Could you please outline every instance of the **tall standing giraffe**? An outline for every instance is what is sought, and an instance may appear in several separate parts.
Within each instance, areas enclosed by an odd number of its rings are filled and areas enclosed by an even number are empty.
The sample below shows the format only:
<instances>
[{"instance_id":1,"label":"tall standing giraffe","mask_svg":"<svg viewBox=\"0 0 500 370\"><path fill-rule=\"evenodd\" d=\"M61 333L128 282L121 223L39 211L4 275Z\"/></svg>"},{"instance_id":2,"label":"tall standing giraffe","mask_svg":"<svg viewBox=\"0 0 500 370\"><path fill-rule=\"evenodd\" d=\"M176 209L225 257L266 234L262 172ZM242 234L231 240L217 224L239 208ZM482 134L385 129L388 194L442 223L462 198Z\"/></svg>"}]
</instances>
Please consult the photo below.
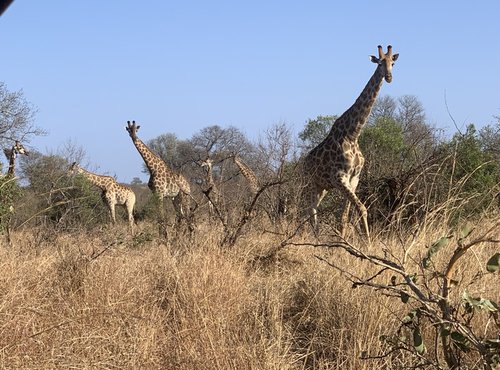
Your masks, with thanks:
<instances>
[{"instance_id":1,"label":"tall standing giraffe","mask_svg":"<svg viewBox=\"0 0 500 370\"><path fill-rule=\"evenodd\" d=\"M108 207L111 217L113 223L116 223L115 206L117 205L122 205L127 209L128 220L131 231L133 231L134 225L133 209L134 209L136 198L135 194L132 189L127 186L120 184L111 176L99 175L86 170L82 168L75 162L73 162L69 169L70 173L82 175L94 185L102 190L102 197Z\"/></svg>"},{"instance_id":2,"label":"tall standing giraffe","mask_svg":"<svg viewBox=\"0 0 500 370\"><path fill-rule=\"evenodd\" d=\"M4 153L6 157L9 161L9 165L8 170L6 175L11 178L14 178L15 174L15 162L18 154L22 154L28 156L28 152L20 142L16 140L12 148L10 149L4 149Z\"/></svg>"},{"instance_id":3,"label":"tall standing giraffe","mask_svg":"<svg viewBox=\"0 0 500 370\"><path fill-rule=\"evenodd\" d=\"M236 154L231 157L237 166L242 174L246 179L248 183L249 188L252 194L252 195L256 195L259 190L260 186L259 185L259 181L253 170L244 162L238 154Z\"/></svg>"},{"instance_id":4,"label":"tall standing giraffe","mask_svg":"<svg viewBox=\"0 0 500 370\"><path fill-rule=\"evenodd\" d=\"M327 137L318 145L310 151L304 159L302 169L302 178L304 182L302 190L302 204L303 210L308 216L313 227L317 232L317 210L320 203L328 191L334 188L338 189L343 193L345 200L341 223L341 233L344 234L349 215L350 202L354 204L362 219L365 234L369 240L369 232L366 208L356 195L355 192L358 185L360 173L364 164L364 159L357 142L362 128L366 122L384 80L390 83L392 79L392 67L400 54L392 54L392 46L387 46L387 53L384 53L382 47L378 45L378 58L374 56L369 57L373 63L377 64L377 68L354 104L335 121Z\"/></svg>"},{"instance_id":5,"label":"tall standing giraffe","mask_svg":"<svg viewBox=\"0 0 500 370\"><path fill-rule=\"evenodd\" d=\"M141 126L132 121L127 121L126 129L130 136L136 148L142 157L148 169L150 176L148 183L148 187L158 198L160 210L160 228L166 237L166 229L163 199L166 197L171 198L177 214L177 220L178 222L186 218L186 213L189 207L188 202L191 196L190 184L185 177L169 168L165 162L142 142L137 136L137 132Z\"/></svg>"}]
</instances>

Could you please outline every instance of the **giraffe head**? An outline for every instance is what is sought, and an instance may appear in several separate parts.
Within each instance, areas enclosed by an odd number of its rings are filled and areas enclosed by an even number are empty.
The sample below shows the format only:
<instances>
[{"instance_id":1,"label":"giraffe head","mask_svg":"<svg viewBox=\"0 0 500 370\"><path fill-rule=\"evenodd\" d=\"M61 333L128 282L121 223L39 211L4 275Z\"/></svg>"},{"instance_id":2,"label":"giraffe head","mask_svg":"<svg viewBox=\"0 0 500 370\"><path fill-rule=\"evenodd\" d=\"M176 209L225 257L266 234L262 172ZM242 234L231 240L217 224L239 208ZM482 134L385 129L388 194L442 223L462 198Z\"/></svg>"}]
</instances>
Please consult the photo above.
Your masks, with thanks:
<instances>
[{"instance_id":1,"label":"giraffe head","mask_svg":"<svg viewBox=\"0 0 500 370\"><path fill-rule=\"evenodd\" d=\"M73 175L74 175L80 172L80 166L76 163L78 162L73 162L70 166L68 170L69 173Z\"/></svg>"},{"instance_id":2,"label":"giraffe head","mask_svg":"<svg viewBox=\"0 0 500 370\"><path fill-rule=\"evenodd\" d=\"M21 143L21 142L16 140L15 143L11 149L4 149L4 153L7 159L10 160L11 158L15 159L19 153L27 156L29 155L29 153L24 147Z\"/></svg>"},{"instance_id":3,"label":"giraffe head","mask_svg":"<svg viewBox=\"0 0 500 370\"><path fill-rule=\"evenodd\" d=\"M213 160L209 157L208 156L205 160L201 160L200 162L200 166L209 169L211 169L213 165Z\"/></svg>"},{"instance_id":4,"label":"giraffe head","mask_svg":"<svg viewBox=\"0 0 500 370\"><path fill-rule=\"evenodd\" d=\"M133 140L136 140L137 138L137 131L139 130L140 126L141 125L136 125L135 121L127 121L127 126L125 127L130 136Z\"/></svg>"},{"instance_id":5,"label":"giraffe head","mask_svg":"<svg viewBox=\"0 0 500 370\"><path fill-rule=\"evenodd\" d=\"M29 154L29 153L20 142L16 140L13 149L15 153L22 154L28 156Z\"/></svg>"},{"instance_id":6,"label":"giraffe head","mask_svg":"<svg viewBox=\"0 0 500 370\"><path fill-rule=\"evenodd\" d=\"M390 83L392 80L392 68L395 62L398 58L399 54L392 54L392 46L388 45L387 49L387 53L384 54L382 46L378 45L378 52L379 56L378 58L372 55L370 58L372 62L377 64L383 73L386 82Z\"/></svg>"}]
</instances>

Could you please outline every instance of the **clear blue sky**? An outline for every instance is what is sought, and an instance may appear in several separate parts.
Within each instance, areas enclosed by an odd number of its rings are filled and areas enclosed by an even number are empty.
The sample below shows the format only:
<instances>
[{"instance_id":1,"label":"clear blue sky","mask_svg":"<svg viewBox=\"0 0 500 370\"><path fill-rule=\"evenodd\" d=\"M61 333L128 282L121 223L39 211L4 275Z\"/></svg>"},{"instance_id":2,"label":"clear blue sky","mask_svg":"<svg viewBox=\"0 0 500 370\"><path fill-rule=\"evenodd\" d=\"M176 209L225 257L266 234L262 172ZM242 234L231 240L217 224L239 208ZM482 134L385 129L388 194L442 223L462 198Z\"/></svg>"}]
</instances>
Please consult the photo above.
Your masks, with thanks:
<instances>
[{"instance_id":1,"label":"clear blue sky","mask_svg":"<svg viewBox=\"0 0 500 370\"><path fill-rule=\"evenodd\" d=\"M31 148L44 152L56 149L70 139L85 149L91 164L100 172L118 176L119 181L128 182L135 176L148 179L141 171L142 161L124 128L127 120L136 120L142 125L139 136L145 141L167 132L175 133L179 139L186 139L208 125L236 126L253 139L273 124L285 121L298 133L308 118L329 114L340 114L353 103L374 70L367 56L376 53L376 46L391 44L400 57L394 67L392 83L383 85L381 94L396 97L407 94L417 96L424 105L429 122L449 132L455 131L445 107L445 91L449 109L460 126L473 122L479 127L494 122L492 115L500 115L500 0L481 1L271 1L127 1L15 0L0 19L0 78L11 92L22 89L26 98L38 108L36 124L48 131L48 136L36 138L30 143Z\"/></svg>"}]
</instances>

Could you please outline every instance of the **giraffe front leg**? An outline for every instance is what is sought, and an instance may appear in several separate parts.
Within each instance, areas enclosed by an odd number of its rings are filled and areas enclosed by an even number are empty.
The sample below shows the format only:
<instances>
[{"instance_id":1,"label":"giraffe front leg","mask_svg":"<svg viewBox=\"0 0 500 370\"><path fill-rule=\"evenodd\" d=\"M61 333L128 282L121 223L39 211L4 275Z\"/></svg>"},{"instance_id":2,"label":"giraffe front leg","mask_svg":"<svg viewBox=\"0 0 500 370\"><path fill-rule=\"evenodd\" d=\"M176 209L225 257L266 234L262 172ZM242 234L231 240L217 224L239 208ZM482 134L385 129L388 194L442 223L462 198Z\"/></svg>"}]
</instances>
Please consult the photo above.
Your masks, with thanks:
<instances>
[{"instance_id":1,"label":"giraffe front leg","mask_svg":"<svg viewBox=\"0 0 500 370\"><path fill-rule=\"evenodd\" d=\"M319 233L318 213L318 209L321 202L328 192L326 192L328 191L323 189L321 190L317 189L317 192L314 199L314 203L312 208L314 211L314 232L316 237L318 237Z\"/></svg>"},{"instance_id":2,"label":"giraffe front leg","mask_svg":"<svg viewBox=\"0 0 500 370\"><path fill-rule=\"evenodd\" d=\"M314 228L316 221L315 196L314 192L311 186L307 186L302 189L301 195L299 215L298 219L300 228L303 229L303 225L307 222Z\"/></svg>"},{"instance_id":3,"label":"giraffe front leg","mask_svg":"<svg viewBox=\"0 0 500 370\"><path fill-rule=\"evenodd\" d=\"M191 235L194 230L192 219L192 215L190 211L190 203L191 199L190 195L185 193L180 192L177 196L172 199L174 207L176 211L176 222L179 227L182 226L182 233L184 233L186 228L190 235Z\"/></svg>"},{"instance_id":4,"label":"giraffe front leg","mask_svg":"<svg viewBox=\"0 0 500 370\"><path fill-rule=\"evenodd\" d=\"M345 199L343 211L341 221L341 236L344 238L346 235L347 226L349 223L349 214L350 210L351 202L347 196ZM350 190L355 194L359 181L359 174L361 170L358 170L356 175L352 176L349 182L350 186Z\"/></svg>"},{"instance_id":5,"label":"giraffe front leg","mask_svg":"<svg viewBox=\"0 0 500 370\"><path fill-rule=\"evenodd\" d=\"M166 212L165 207L164 200L163 196L159 194L155 194L155 201L157 202L158 218L159 237L163 239L167 242L168 242L168 232L167 227Z\"/></svg>"},{"instance_id":6,"label":"giraffe front leg","mask_svg":"<svg viewBox=\"0 0 500 370\"><path fill-rule=\"evenodd\" d=\"M108 207L110 214L111 219L113 224L116 224L115 204L112 202L108 202Z\"/></svg>"},{"instance_id":7,"label":"giraffe front leg","mask_svg":"<svg viewBox=\"0 0 500 370\"><path fill-rule=\"evenodd\" d=\"M322 200L327 193L327 191L323 189L319 189L314 186L309 186L303 191L302 203L303 207L302 212L303 217L302 218L301 223L307 220L309 223L315 235L318 236L319 229L318 222L318 208ZM304 218L307 217L307 219Z\"/></svg>"},{"instance_id":8,"label":"giraffe front leg","mask_svg":"<svg viewBox=\"0 0 500 370\"><path fill-rule=\"evenodd\" d=\"M346 175L340 178L340 184L339 188L346 198L347 201L354 204L362 219L363 223L364 233L370 242L370 235L368 225L367 216L367 212L366 208L356 195L354 191L351 186L351 182ZM357 185L357 180L353 184ZM342 225L343 229L346 225Z\"/></svg>"},{"instance_id":9,"label":"giraffe front leg","mask_svg":"<svg viewBox=\"0 0 500 370\"><path fill-rule=\"evenodd\" d=\"M173 205L176 212L176 223L178 224L185 218L185 214L183 206L183 197L181 193L179 192L180 193L176 196L172 198Z\"/></svg>"}]
</instances>

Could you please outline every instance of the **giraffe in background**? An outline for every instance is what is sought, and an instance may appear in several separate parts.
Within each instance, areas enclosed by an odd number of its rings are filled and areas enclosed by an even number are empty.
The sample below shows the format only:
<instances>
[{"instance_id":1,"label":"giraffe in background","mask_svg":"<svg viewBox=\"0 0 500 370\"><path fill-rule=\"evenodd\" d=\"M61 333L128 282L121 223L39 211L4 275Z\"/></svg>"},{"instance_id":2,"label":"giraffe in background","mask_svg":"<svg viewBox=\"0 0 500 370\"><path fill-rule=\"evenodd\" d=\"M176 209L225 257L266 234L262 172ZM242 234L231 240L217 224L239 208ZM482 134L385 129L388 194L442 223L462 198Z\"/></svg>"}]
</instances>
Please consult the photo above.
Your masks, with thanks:
<instances>
[{"instance_id":1,"label":"giraffe in background","mask_svg":"<svg viewBox=\"0 0 500 370\"><path fill-rule=\"evenodd\" d=\"M202 191L208 199L209 209L210 216L214 213L215 209L214 208L220 205L221 194L213 178L213 160L208 156L207 159L201 162L201 167L206 170L207 182L206 187Z\"/></svg>"},{"instance_id":2,"label":"giraffe in background","mask_svg":"<svg viewBox=\"0 0 500 370\"><path fill-rule=\"evenodd\" d=\"M9 178L14 178L15 174L15 162L18 154L22 154L28 156L29 154L28 152L20 142L16 140L12 148L10 149L4 149L4 153L6 157L9 161L9 165L8 170L6 176L11 177Z\"/></svg>"},{"instance_id":3,"label":"giraffe in background","mask_svg":"<svg viewBox=\"0 0 500 370\"><path fill-rule=\"evenodd\" d=\"M133 233L134 223L133 211L136 199L135 194L132 189L124 185L120 184L111 176L99 175L86 170L82 168L75 162L70 167L69 171L73 174L78 174L82 175L94 185L102 190L102 197L108 207L111 217L113 223L116 223L115 206L117 205L123 205L126 209L128 217L129 227Z\"/></svg>"},{"instance_id":4,"label":"giraffe in background","mask_svg":"<svg viewBox=\"0 0 500 370\"><path fill-rule=\"evenodd\" d=\"M249 188L252 195L256 195L260 188L259 181L253 170L244 162L238 154L236 154L231 157L237 166L242 174L246 179L248 183Z\"/></svg>"},{"instance_id":5,"label":"giraffe in background","mask_svg":"<svg viewBox=\"0 0 500 370\"><path fill-rule=\"evenodd\" d=\"M9 166L5 177L2 181L2 189L4 185L5 185L16 181L15 174L15 165L18 154L29 156L28 152L21 143L22 142L16 140L14 144L11 149L4 148L4 153L6 157L9 162ZM10 221L15 209L14 208L12 194L14 193L7 188L7 190L4 195L0 193L0 202L4 203L4 205L9 207L0 215L0 227L4 227L6 232L7 242L11 245L12 243L10 229Z\"/></svg>"},{"instance_id":6,"label":"giraffe in background","mask_svg":"<svg viewBox=\"0 0 500 370\"><path fill-rule=\"evenodd\" d=\"M139 139L137 135L140 126L133 121L127 121L126 129L140 155L141 155L148 169L150 176L148 186L153 193L158 197L160 215L160 229L166 238L167 234L164 206L164 198L171 198L177 215L177 223L186 218L186 213L189 209L189 203L191 195L190 185L187 179L182 175L169 168L166 163Z\"/></svg>"},{"instance_id":7,"label":"giraffe in background","mask_svg":"<svg viewBox=\"0 0 500 370\"><path fill-rule=\"evenodd\" d=\"M377 64L377 68L354 104L335 121L327 137L307 154L302 164L302 178L304 182L302 190L301 202L302 211L306 213L315 231L317 232L317 209L323 198L329 190L336 188L342 192L345 198L345 202L341 222L341 234L344 235L345 229L349 216L350 205L352 202L361 216L366 237L370 239L366 208L355 194L358 185L360 173L364 164L364 159L358 144L358 137L371 111L384 80L389 83L392 81L392 68L399 55L393 54L391 45L387 46L387 53L384 53L382 47L378 45L378 57L373 56L369 57L373 63Z\"/></svg>"}]
</instances>

